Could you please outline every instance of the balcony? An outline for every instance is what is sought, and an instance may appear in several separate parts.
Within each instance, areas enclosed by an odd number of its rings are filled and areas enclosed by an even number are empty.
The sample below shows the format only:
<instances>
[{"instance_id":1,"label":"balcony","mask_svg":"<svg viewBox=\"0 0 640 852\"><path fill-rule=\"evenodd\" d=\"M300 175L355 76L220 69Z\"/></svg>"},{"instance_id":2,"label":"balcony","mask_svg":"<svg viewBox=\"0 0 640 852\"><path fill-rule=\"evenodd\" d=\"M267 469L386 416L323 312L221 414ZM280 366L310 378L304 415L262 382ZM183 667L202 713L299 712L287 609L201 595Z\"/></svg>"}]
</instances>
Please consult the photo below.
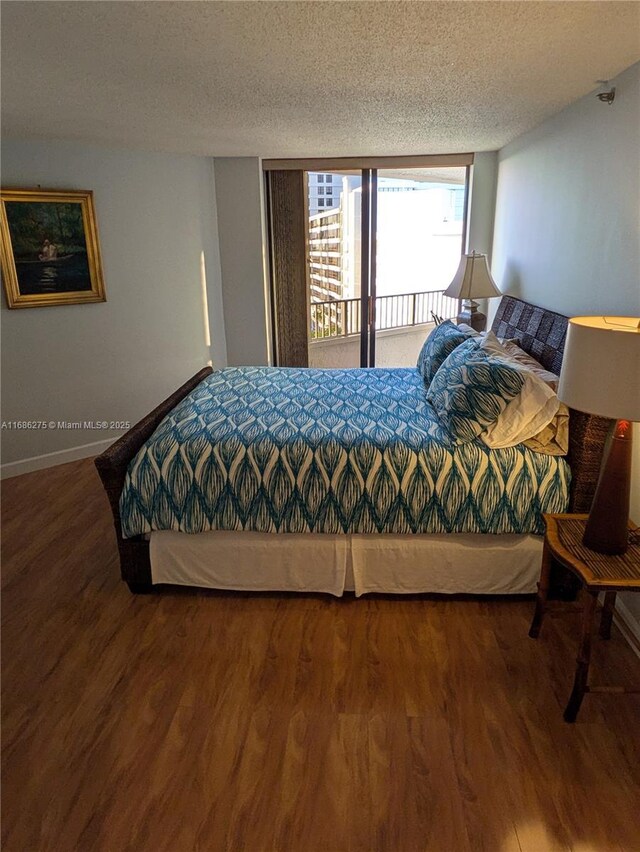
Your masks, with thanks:
<instances>
[{"instance_id":1,"label":"balcony","mask_svg":"<svg viewBox=\"0 0 640 852\"><path fill-rule=\"evenodd\" d=\"M414 367L423 342L434 323L434 317L454 319L458 312L458 300L445 297L442 291L427 291L376 297L375 302L376 334L376 367ZM360 363L361 302L359 298L311 302L309 346L309 366L319 368L338 368L357 367Z\"/></svg>"}]
</instances>

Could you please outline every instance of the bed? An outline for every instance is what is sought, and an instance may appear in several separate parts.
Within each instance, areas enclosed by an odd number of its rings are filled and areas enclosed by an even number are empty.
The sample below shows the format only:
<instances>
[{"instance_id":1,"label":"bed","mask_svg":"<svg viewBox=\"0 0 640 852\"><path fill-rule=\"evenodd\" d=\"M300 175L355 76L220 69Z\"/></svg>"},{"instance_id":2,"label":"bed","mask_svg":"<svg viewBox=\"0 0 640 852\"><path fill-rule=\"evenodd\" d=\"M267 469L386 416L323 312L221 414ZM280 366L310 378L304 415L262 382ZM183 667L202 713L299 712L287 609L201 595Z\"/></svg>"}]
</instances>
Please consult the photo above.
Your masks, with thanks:
<instances>
[{"instance_id":1,"label":"bed","mask_svg":"<svg viewBox=\"0 0 640 852\"><path fill-rule=\"evenodd\" d=\"M360 594L372 592L517 593L534 591L539 563L543 512L588 510L595 487L608 421L571 411L568 468L565 460L534 453L523 446L489 451L477 443L453 446L425 401L421 377L416 370L293 370L253 367L215 372L207 367L197 374L95 460L114 515L122 575L132 591L142 592L164 583L229 589L314 591L339 595L348 589ZM491 328L498 336L512 338L547 369L559 374L568 318L504 295Z\"/></svg>"}]
</instances>

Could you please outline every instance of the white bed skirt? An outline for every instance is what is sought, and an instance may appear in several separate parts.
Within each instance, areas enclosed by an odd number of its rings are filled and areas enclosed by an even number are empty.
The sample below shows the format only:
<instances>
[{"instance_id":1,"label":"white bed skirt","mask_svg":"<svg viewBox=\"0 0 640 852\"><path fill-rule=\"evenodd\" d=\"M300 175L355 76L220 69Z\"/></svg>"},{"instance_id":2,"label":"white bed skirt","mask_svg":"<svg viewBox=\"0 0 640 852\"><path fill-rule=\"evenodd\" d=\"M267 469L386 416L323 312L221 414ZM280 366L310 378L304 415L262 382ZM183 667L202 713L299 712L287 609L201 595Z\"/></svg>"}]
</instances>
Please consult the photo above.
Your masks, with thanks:
<instances>
[{"instance_id":1,"label":"white bed skirt","mask_svg":"<svg viewBox=\"0 0 640 852\"><path fill-rule=\"evenodd\" d=\"M193 535L171 531L158 531L150 534L150 556L153 582L232 590L320 592L340 596L346 591L354 591L357 596L372 592L396 594L420 593L517 594L535 592L539 575L543 538L535 535L490 535L468 534L436 535L345 535L283 534L215 531Z\"/></svg>"}]
</instances>

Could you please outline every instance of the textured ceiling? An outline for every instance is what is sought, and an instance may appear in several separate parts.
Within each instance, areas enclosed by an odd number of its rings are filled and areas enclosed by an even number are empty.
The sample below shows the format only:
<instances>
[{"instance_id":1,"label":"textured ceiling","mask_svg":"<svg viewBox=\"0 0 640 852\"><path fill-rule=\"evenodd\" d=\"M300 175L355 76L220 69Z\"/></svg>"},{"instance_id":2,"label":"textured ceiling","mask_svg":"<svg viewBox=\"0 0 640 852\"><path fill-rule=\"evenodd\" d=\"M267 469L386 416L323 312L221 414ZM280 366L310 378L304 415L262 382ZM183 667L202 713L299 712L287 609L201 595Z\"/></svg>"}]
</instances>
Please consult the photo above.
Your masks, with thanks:
<instances>
[{"instance_id":1,"label":"textured ceiling","mask_svg":"<svg viewBox=\"0 0 640 852\"><path fill-rule=\"evenodd\" d=\"M640 3L630 2L307 2L3 2L2 7L2 131L11 135L58 137L209 155L316 156L375 155L477 151L497 149L594 88L596 79L613 77L640 58Z\"/></svg>"}]
</instances>

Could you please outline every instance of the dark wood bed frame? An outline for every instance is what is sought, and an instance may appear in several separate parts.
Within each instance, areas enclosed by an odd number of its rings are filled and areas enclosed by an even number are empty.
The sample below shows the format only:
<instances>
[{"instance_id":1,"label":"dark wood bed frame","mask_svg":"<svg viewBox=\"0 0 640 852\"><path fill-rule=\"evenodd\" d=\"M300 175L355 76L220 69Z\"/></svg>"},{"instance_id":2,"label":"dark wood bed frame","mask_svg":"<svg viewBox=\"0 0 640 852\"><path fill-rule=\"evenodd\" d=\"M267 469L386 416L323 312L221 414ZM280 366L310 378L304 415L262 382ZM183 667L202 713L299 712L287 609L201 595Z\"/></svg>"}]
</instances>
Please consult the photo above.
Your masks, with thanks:
<instances>
[{"instance_id":1,"label":"dark wood bed frame","mask_svg":"<svg viewBox=\"0 0 640 852\"><path fill-rule=\"evenodd\" d=\"M211 366L201 370L127 432L94 461L109 499L113 516L120 558L121 574L132 592L143 593L153 590L149 552L149 541L142 536L126 539L122 538L119 502L129 464L168 413L206 377L213 372ZM511 296L503 296L491 327L498 336L518 339L522 348L533 356L546 368L559 375L561 367L568 320L565 316L530 304ZM570 446L568 459L572 472L572 479L569 512L588 513L597 482L604 444L610 421L571 410L570 423ZM565 573L558 569L555 581L556 595L570 597L575 591L575 587Z\"/></svg>"}]
</instances>

